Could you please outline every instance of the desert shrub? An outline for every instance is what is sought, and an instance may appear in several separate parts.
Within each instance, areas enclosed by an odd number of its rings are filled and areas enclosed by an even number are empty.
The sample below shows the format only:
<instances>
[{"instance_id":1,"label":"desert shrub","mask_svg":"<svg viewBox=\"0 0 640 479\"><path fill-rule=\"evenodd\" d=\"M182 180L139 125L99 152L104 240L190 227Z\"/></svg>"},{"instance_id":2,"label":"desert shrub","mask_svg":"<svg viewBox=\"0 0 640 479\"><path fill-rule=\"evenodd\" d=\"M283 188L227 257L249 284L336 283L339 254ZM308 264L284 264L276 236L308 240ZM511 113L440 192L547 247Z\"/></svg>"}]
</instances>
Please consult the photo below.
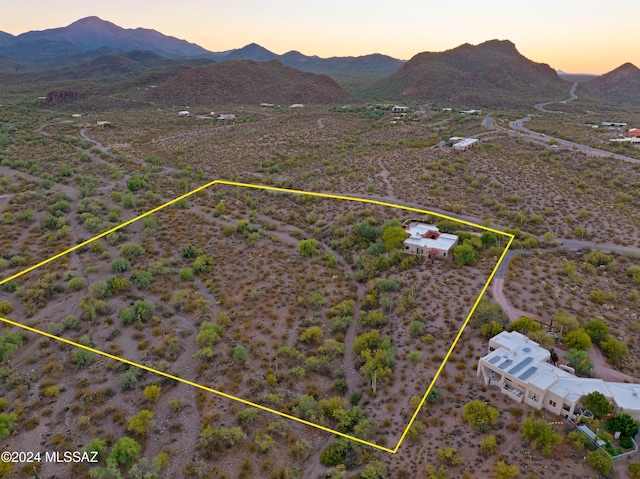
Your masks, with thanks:
<instances>
[{"instance_id":1,"label":"desert shrub","mask_svg":"<svg viewBox=\"0 0 640 479\"><path fill-rule=\"evenodd\" d=\"M160 396L161 392L161 386L155 385L148 385L150 386L146 386L143 392L144 399L150 402L157 402Z\"/></svg>"},{"instance_id":2,"label":"desert shrub","mask_svg":"<svg viewBox=\"0 0 640 479\"><path fill-rule=\"evenodd\" d=\"M124 244L120 248L120 255L121 257L130 261L144 254L145 252L144 248L136 243L129 242Z\"/></svg>"},{"instance_id":3,"label":"desert shrub","mask_svg":"<svg viewBox=\"0 0 640 479\"><path fill-rule=\"evenodd\" d=\"M86 285L87 284L85 279L80 277L73 277L67 282L67 286L70 291L75 292L82 290Z\"/></svg>"},{"instance_id":4,"label":"desert shrub","mask_svg":"<svg viewBox=\"0 0 640 479\"><path fill-rule=\"evenodd\" d=\"M557 444L559 444L562 440L562 436L554 430L552 426L542 419L538 420L534 420L528 416L523 422L523 428L522 432L524 437L530 442L533 447L541 451L546 456L550 456L552 455Z\"/></svg>"},{"instance_id":5,"label":"desert shrub","mask_svg":"<svg viewBox=\"0 0 640 479\"><path fill-rule=\"evenodd\" d=\"M308 239L300 241L298 248L299 253L304 257L311 257L316 256L319 252L319 245L316 240L311 238L312 239Z\"/></svg>"},{"instance_id":6,"label":"desert shrub","mask_svg":"<svg viewBox=\"0 0 640 479\"><path fill-rule=\"evenodd\" d=\"M72 361L76 366L81 367L91 365L94 359L93 353L87 350L79 348L76 348L72 353Z\"/></svg>"},{"instance_id":7,"label":"desert shrub","mask_svg":"<svg viewBox=\"0 0 640 479\"><path fill-rule=\"evenodd\" d=\"M497 441L495 436L489 435L484 439L480 441L479 446L481 452L486 455L492 455L496 454L497 450Z\"/></svg>"},{"instance_id":8,"label":"desert shrub","mask_svg":"<svg viewBox=\"0 0 640 479\"><path fill-rule=\"evenodd\" d=\"M114 261L113 261L111 265L111 269L112 273L116 273L117 274L122 273L131 269L131 265L129 261L125 258L119 258Z\"/></svg>"},{"instance_id":9,"label":"desert shrub","mask_svg":"<svg viewBox=\"0 0 640 479\"><path fill-rule=\"evenodd\" d=\"M138 369L130 368L129 369L120 374L120 381L121 391L125 391L133 388L138 379L139 373Z\"/></svg>"},{"instance_id":10,"label":"desert shrub","mask_svg":"<svg viewBox=\"0 0 640 479\"><path fill-rule=\"evenodd\" d=\"M131 280L136 287L143 289L147 287L152 283L153 279L153 275L151 272L143 270L133 270L131 273Z\"/></svg>"},{"instance_id":11,"label":"desert shrub","mask_svg":"<svg viewBox=\"0 0 640 479\"><path fill-rule=\"evenodd\" d=\"M154 425L153 416L153 412L146 409L142 409L139 413L131 417L129 421L127 426L127 430L132 432L136 435L140 437L145 437L150 432Z\"/></svg>"},{"instance_id":12,"label":"desert shrub","mask_svg":"<svg viewBox=\"0 0 640 479\"><path fill-rule=\"evenodd\" d=\"M476 429L484 430L495 423L499 417L499 413L497 409L487 405L484 401L478 400L473 400L464 405L463 410L463 419Z\"/></svg>"},{"instance_id":13,"label":"desert shrub","mask_svg":"<svg viewBox=\"0 0 640 479\"><path fill-rule=\"evenodd\" d=\"M602 449L598 449L593 451L589 451L586 456L586 460L589 465L594 469L601 474L609 477L613 468L613 459L609 453Z\"/></svg>"}]
</instances>

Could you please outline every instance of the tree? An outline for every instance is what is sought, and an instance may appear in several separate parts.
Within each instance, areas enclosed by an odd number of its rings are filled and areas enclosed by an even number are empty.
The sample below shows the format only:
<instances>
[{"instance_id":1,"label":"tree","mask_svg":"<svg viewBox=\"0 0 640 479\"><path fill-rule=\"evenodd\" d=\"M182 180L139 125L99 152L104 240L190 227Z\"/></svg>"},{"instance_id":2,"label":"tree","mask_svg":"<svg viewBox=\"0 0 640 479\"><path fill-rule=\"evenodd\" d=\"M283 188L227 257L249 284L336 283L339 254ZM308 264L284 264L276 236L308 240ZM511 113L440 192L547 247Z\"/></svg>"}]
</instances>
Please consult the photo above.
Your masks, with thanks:
<instances>
[{"instance_id":1,"label":"tree","mask_svg":"<svg viewBox=\"0 0 640 479\"><path fill-rule=\"evenodd\" d=\"M640 462L635 462L637 463L630 463L628 467L629 476L633 479L640 479Z\"/></svg>"},{"instance_id":2,"label":"tree","mask_svg":"<svg viewBox=\"0 0 640 479\"><path fill-rule=\"evenodd\" d=\"M532 318L523 316L512 322L509 326L508 331L517 331L521 333L526 334L530 332L537 331L541 330L541 325L536 321Z\"/></svg>"},{"instance_id":3,"label":"tree","mask_svg":"<svg viewBox=\"0 0 640 479\"><path fill-rule=\"evenodd\" d=\"M472 324L476 327L481 327L482 325L494 322L503 327L507 323L509 318L498 303L482 298L475 309L471 318Z\"/></svg>"},{"instance_id":4,"label":"tree","mask_svg":"<svg viewBox=\"0 0 640 479\"><path fill-rule=\"evenodd\" d=\"M128 423L127 430L132 432L137 435L141 437L145 437L150 431L154 425L153 416L153 412L147 409L143 409L137 414L131 417Z\"/></svg>"},{"instance_id":5,"label":"tree","mask_svg":"<svg viewBox=\"0 0 640 479\"><path fill-rule=\"evenodd\" d=\"M580 324L576 317L571 315L565 311L560 311L554 315L553 322L553 326L555 330L559 332L561 336L572 331L580 328Z\"/></svg>"},{"instance_id":6,"label":"tree","mask_svg":"<svg viewBox=\"0 0 640 479\"><path fill-rule=\"evenodd\" d=\"M7 361L12 351L22 346L22 337L20 334L7 332L0 337L0 361Z\"/></svg>"},{"instance_id":7,"label":"tree","mask_svg":"<svg viewBox=\"0 0 640 479\"><path fill-rule=\"evenodd\" d=\"M596 318L591 320L584 324L583 328L586 333L591 337L592 342L598 345L609 336L609 330L605 323L599 318Z\"/></svg>"},{"instance_id":8,"label":"tree","mask_svg":"<svg viewBox=\"0 0 640 479\"><path fill-rule=\"evenodd\" d=\"M543 455L550 457L553 453L556 445L562 441L562 435L555 431L552 426L542 419L538 420L534 420L528 416L523 422L523 428L522 432L524 437L530 442L533 447L541 451Z\"/></svg>"},{"instance_id":9,"label":"tree","mask_svg":"<svg viewBox=\"0 0 640 479\"><path fill-rule=\"evenodd\" d=\"M497 461L493 468L494 474L495 479L515 479L519 475L520 471L518 465L509 465L501 460Z\"/></svg>"},{"instance_id":10,"label":"tree","mask_svg":"<svg viewBox=\"0 0 640 479\"><path fill-rule=\"evenodd\" d=\"M402 248L404 241L408 236L407 232L406 232L402 226L392 226L385 229L382 234L382 239L384 242L386 251L390 251L394 249Z\"/></svg>"},{"instance_id":11,"label":"tree","mask_svg":"<svg viewBox=\"0 0 640 479\"><path fill-rule=\"evenodd\" d=\"M452 248L452 252L454 256L455 261L460 264L471 265L475 263L475 249L470 244L464 244L457 247Z\"/></svg>"},{"instance_id":12,"label":"tree","mask_svg":"<svg viewBox=\"0 0 640 479\"><path fill-rule=\"evenodd\" d=\"M495 321L490 321L492 322L482 325L481 330L481 336L486 339L492 338L498 334L503 331L503 326Z\"/></svg>"},{"instance_id":13,"label":"tree","mask_svg":"<svg viewBox=\"0 0 640 479\"><path fill-rule=\"evenodd\" d=\"M498 242L496 235L490 232L484 232L481 236L480 238L483 245L484 246L495 246Z\"/></svg>"},{"instance_id":14,"label":"tree","mask_svg":"<svg viewBox=\"0 0 640 479\"><path fill-rule=\"evenodd\" d=\"M613 459L609 453L603 449L597 449L587 453L586 458L587 463L594 469L601 474L606 476L610 476L613 468Z\"/></svg>"},{"instance_id":15,"label":"tree","mask_svg":"<svg viewBox=\"0 0 640 479\"><path fill-rule=\"evenodd\" d=\"M572 349L576 349L586 351L591 347L591 338L584 330L580 329L575 330L571 331L564 335L562 341L565 345Z\"/></svg>"},{"instance_id":16,"label":"tree","mask_svg":"<svg viewBox=\"0 0 640 479\"><path fill-rule=\"evenodd\" d=\"M134 460L142 448L139 443L133 439L128 437L124 437L117 441L112 450L108 460L111 460L118 465L126 468L130 468Z\"/></svg>"},{"instance_id":17,"label":"tree","mask_svg":"<svg viewBox=\"0 0 640 479\"><path fill-rule=\"evenodd\" d=\"M620 365L621 359L629 353L627 345L623 342L612 337L608 337L608 338L602 341L599 346L606 357L608 362L614 365Z\"/></svg>"},{"instance_id":18,"label":"tree","mask_svg":"<svg viewBox=\"0 0 640 479\"><path fill-rule=\"evenodd\" d=\"M308 239L300 241L298 248L299 253L304 257L312 257L317 255L319 251L319 244L315 239L311 238L312 239Z\"/></svg>"},{"instance_id":19,"label":"tree","mask_svg":"<svg viewBox=\"0 0 640 479\"><path fill-rule=\"evenodd\" d=\"M85 447L85 452L98 452L98 459L101 459L107 448L107 444L105 440L98 438L93 438Z\"/></svg>"},{"instance_id":20,"label":"tree","mask_svg":"<svg viewBox=\"0 0 640 479\"><path fill-rule=\"evenodd\" d=\"M463 419L476 428L481 430L485 430L496 422L499 416L499 411L495 408L487 405L484 401L478 400L472 400L463 406Z\"/></svg>"},{"instance_id":21,"label":"tree","mask_svg":"<svg viewBox=\"0 0 640 479\"><path fill-rule=\"evenodd\" d=\"M593 361L587 352L575 349L571 349L567 351L563 357L568 361L569 365L575 369L577 373L582 375L586 375L593 369L594 365Z\"/></svg>"},{"instance_id":22,"label":"tree","mask_svg":"<svg viewBox=\"0 0 640 479\"><path fill-rule=\"evenodd\" d=\"M612 413L613 407L609 401L606 396L598 391L593 391L585 396L582 401L583 406L593 412L594 416L597 418L601 418L608 415Z\"/></svg>"},{"instance_id":23,"label":"tree","mask_svg":"<svg viewBox=\"0 0 640 479\"><path fill-rule=\"evenodd\" d=\"M14 423L16 419L16 415L12 414L0 413L0 440L10 436Z\"/></svg>"},{"instance_id":24,"label":"tree","mask_svg":"<svg viewBox=\"0 0 640 479\"><path fill-rule=\"evenodd\" d=\"M617 413L608 421L606 425L607 429L613 432L620 432L622 437L627 437L631 438L635 437L638 432L638 421L637 421L627 413Z\"/></svg>"}]
</instances>

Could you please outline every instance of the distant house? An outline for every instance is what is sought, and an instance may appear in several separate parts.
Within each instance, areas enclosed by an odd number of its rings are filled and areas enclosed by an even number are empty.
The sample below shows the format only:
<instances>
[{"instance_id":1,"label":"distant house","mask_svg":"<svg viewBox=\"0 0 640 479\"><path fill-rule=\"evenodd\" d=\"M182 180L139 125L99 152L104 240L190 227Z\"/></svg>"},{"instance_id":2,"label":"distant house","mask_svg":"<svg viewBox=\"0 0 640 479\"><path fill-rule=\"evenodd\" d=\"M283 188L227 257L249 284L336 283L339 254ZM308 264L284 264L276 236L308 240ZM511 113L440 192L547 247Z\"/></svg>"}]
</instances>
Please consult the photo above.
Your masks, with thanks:
<instances>
[{"instance_id":1,"label":"distant house","mask_svg":"<svg viewBox=\"0 0 640 479\"><path fill-rule=\"evenodd\" d=\"M441 233L436 225L415 221L411 221L403 225L406 232L410 235L404 242L404 252L432 258L440 257L445 258L449 257L450 249L458 244L458 236L446 233Z\"/></svg>"},{"instance_id":2,"label":"distant house","mask_svg":"<svg viewBox=\"0 0 640 479\"><path fill-rule=\"evenodd\" d=\"M75 114L70 115L74 118L78 118L82 117L82 114L75 113Z\"/></svg>"},{"instance_id":3,"label":"distant house","mask_svg":"<svg viewBox=\"0 0 640 479\"><path fill-rule=\"evenodd\" d=\"M640 137L640 128L632 128L628 130L627 135L629 137L633 137L635 138Z\"/></svg>"},{"instance_id":4,"label":"distant house","mask_svg":"<svg viewBox=\"0 0 640 479\"><path fill-rule=\"evenodd\" d=\"M305 106L302 104L293 104L288 108L292 108L296 109L298 108L302 108Z\"/></svg>"},{"instance_id":5,"label":"distant house","mask_svg":"<svg viewBox=\"0 0 640 479\"><path fill-rule=\"evenodd\" d=\"M481 110L473 109L469 109L471 110L463 110L459 112L464 115L479 114L481 113Z\"/></svg>"},{"instance_id":6,"label":"distant house","mask_svg":"<svg viewBox=\"0 0 640 479\"><path fill-rule=\"evenodd\" d=\"M47 99L47 97L45 96L39 96L38 99L38 103L43 104L41 103L46 103Z\"/></svg>"},{"instance_id":7,"label":"distant house","mask_svg":"<svg viewBox=\"0 0 640 479\"><path fill-rule=\"evenodd\" d=\"M610 142L626 143L630 143L639 144L640 142L640 137L623 137L625 138L621 138L609 139Z\"/></svg>"},{"instance_id":8,"label":"distant house","mask_svg":"<svg viewBox=\"0 0 640 479\"><path fill-rule=\"evenodd\" d=\"M220 120L234 120L237 118L235 114L220 114L217 119Z\"/></svg>"},{"instance_id":9,"label":"distant house","mask_svg":"<svg viewBox=\"0 0 640 479\"><path fill-rule=\"evenodd\" d=\"M260 106L265 108L274 107L274 104L272 103L261 103Z\"/></svg>"},{"instance_id":10,"label":"distant house","mask_svg":"<svg viewBox=\"0 0 640 479\"><path fill-rule=\"evenodd\" d=\"M404 106L399 106L397 105L392 107L392 113L396 113L400 114L405 113L405 115L408 111L408 107Z\"/></svg>"},{"instance_id":11,"label":"distant house","mask_svg":"<svg viewBox=\"0 0 640 479\"><path fill-rule=\"evenodd\" d=\"M96 126L99 127L111 126L111 122L109 121L96 121Z\"/></svg>"},{"instance_id":12,"label":"distant house","mask_svg":"<svg viewBox=\"0 0 640 479\"><path fill-rule=\"evenodd\" d=\"M465 151L475 146L479 141L478 139L474 138L465 138L452 145L454 149L460 151Z\"/></svg>"},{"instance_id":13,"label":"distant house","mask_svg":"<svg viewBox=\"0 0 640 479\"><path fill-rule=\"evenodd\" d=\"M483 378L485 385L500 387L501 392L517 402L529 405L539 410L546 409L556 414L573 419L578 415L578 405L583 397L595 391L602 393L605 397L614 403L614 411L627 413L636 419L640 419L640 384L606 382L601 379L576 377L571 372L550 363L550 352L521 333L503 331L489 340L488 354L479 359L477 376Z\"/></svg>"},{"instance_id":14,"label":"distant house","mask_svg":"<svg viewBox=\"0 0 640 479\"><path fill-rule=\"evenodd\" d=\"M622 128L627 126L627 123L619 122L602 122L601 125L604 126L614 127L618 128Z\"/></svg>"},{"instance_id":15,"label":"distant house","mask_svg":"<svg viewBox=\"0 0 640 479\"><path fill-rule=\"evenodd\" d=\"M190 112L188 110L178 111L178 116L190 116Z\"/></svg>"}]
</instances>

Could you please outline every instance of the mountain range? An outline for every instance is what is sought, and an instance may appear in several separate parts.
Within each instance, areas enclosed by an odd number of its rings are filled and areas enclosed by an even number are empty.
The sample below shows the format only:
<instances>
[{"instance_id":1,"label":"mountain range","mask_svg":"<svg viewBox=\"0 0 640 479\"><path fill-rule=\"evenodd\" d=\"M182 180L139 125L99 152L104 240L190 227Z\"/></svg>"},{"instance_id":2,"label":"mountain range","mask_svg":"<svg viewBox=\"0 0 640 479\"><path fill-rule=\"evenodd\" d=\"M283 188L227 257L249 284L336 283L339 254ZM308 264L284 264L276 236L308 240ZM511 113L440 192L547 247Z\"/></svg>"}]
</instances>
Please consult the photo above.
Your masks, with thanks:
<instances>
[{"instance_id":1,"label":"mountain range","mask_svg":"<svg viewBox=\"0 0 640 479\"><path fill-rule=\"evenodd\" d=\"M347 86L362 98L390 101L405 101L475 107L527 107L538 102L566 99L570 81L581 81L577 92L589 97L617 103L640 103L640 70L629 63L599 77L560 75L547 65L533 62L519 53L514 44L506 40L491 40L478 45L465 44L447 51L419 53L406 62L379 54L351 57L323 58L305 55L294 50L280 56L254 43L239 49L220 52L211 52L195 44L145 28L125 29L96 17L87 17L61 28L27 32L16 36L0 31L0 84L11 85L42 84L63 92L72 84L72 90L83 94L53 95L58 100L117 93L122 96L147 96L147 100L178 104L207 104L212 101L221 102L257 101L279 103L311 102L332 103L358 100L343 88Z\"/></svg>"},{"instance_id":2,"label":"mountain range","mask_svg":"<svg viewBox=\"0 0 640 479\"><path fill-rule=\"evenodd\" d=\"M345 57L321 58L317 56L308 56L296 51L291 51L282 55L276 54L254 43L236 50L217 52L211 52L195 44L162 34L154 30L141 28L125 29L94 16L81 19L65 27L28 32L15 36L0 31L0 72L36 70L75 66L104 55L128 52L134 50L145 50L170 59L196 58L223 61L240 59L258 61L279 60L283 65L315 73L323 73L335 76L346 75L382 77L391 74L401 66L403 61L384 55L376 54L357 57Z\"/></svg>"},{"instance_id":3,"label":"mountain range","mask_svg":"<svg viewBox=\"0 0 640 479\"><path fill-rule=\"evenodd\" d=\"M569 86L549 65L532 62L520 54L513 43L509 41L491 40L476 46L468 44L443 52L425 52L416 55L394 74L373 85L372 92L380 97L402 98L415 101L424 101L437 103L448 102L458 105L506 106L510 107L529 106L532 98L562 99L566 96Z\"/></svg>"}]
</instances>

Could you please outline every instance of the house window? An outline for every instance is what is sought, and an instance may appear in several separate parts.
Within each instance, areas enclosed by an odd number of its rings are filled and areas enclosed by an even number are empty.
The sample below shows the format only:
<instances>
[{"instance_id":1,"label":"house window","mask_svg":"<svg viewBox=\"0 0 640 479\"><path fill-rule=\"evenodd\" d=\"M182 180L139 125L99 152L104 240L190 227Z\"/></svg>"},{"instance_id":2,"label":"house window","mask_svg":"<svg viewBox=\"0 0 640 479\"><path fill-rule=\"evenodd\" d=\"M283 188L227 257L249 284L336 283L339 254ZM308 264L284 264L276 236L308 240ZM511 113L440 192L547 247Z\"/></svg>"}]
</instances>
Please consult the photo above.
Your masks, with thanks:
<instances>
[{"instance_id":1,"label":"house window","mask_svg":"<svg viewBox=\"0 0 640 479\"><path fill-rule=\"evenodd\" d=\"M549 400L549 405L550 405L555 408L556 406L556 402L552 400Z\"/></svg>"}]
</instances>

